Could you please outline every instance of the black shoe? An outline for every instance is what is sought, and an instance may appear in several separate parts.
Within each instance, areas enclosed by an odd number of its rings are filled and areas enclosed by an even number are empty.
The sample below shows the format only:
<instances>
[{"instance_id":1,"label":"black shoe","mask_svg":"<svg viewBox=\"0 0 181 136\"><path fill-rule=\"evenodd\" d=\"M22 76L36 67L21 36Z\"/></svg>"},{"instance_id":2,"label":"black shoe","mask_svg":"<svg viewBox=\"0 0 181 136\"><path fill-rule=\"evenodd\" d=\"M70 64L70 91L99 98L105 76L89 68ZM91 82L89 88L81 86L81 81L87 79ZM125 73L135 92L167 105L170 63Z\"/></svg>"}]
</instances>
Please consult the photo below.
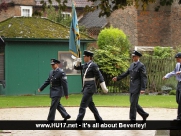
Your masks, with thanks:
<instances>
[{"instance_id":1,"label":"black shoe","mask_svg":"<svg viewBox=\"0 0 181 136\"><path fill-rule=\"evenodd\" d=\"M102 120L96 120L96 123L103 124L104 124L104 121Z\"/></svg>"},{"instance_id":2,"label":"black shoe","mask_svg":"<svg viewBox=\"0 0 181 136\"><path fill-rule=\"evenodd\" d=\"M144 122L145 120L146 122L147 117L148 119L149 114L146 114L142 116Z\"/></svg>"},{"instance_id":3,"label":"black shoe","mask_svg":"<svg viewBox=\"0 0 181 136\"><path fill-rule=\"evenodd\" d=\"M68 115L63 119L67 119L65 120L72 118L70 117L72 116Z\"/></svg>"},{"instance_id":4,"label":"black shoe","mask_svg":"<svg viewBox=\"0 0 181 136\"><path fill-rule=\"evenodd\" d=\"M71 117L70 115L67 115L62 122L64 122L64 124L67 120L68 119L72 118Z\"/></svg>"},{"instance_id":5,"label":"black shoe","mask_svg":"<svg viewBox=\"0 0 181 136\"><path fill-rule=\"evenodd\" d=\"M132 119L128 122L131 124L135 124L136 122L136 120Z\"/></svg>"},{"instance_id":6,"label":"black shoe","mask_svg":"<svg viewBox=\"0 0 181 136\"><path fill-rule=\"evenodd\" d=\"M49 120L45 123L48 124L54 123L54 120Z\"/></svg>"}]
</instances>

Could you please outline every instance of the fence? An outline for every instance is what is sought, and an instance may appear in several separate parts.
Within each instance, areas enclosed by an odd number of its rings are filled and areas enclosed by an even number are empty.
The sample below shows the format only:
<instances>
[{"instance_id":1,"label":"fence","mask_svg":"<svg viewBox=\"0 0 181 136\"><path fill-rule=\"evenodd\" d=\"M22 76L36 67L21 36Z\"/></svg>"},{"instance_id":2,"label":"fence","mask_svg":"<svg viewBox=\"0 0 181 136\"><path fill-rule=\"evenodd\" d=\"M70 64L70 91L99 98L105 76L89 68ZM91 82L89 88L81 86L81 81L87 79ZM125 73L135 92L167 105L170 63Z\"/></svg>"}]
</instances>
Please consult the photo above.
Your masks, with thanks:
<instances>
[{"instance_id":1,"label":"fence","mask_svg":"<svg viewBox=\"0 0 181 136\"><path fill-rule=\"evenodd\" d=\"M149 92L158 92L162 90L164 88L162 87L176 89L176 87L177 81L173 77L167 80L162 80L162 79L165 74L170 72L174 70L175 66L176 63L174 58L164 59L143 58L142 58L139 60L145 65L147 73L147 80L148 78L147 85L147 89L145 89ZM129 76L121 80L122 81L114 82L112 80L113 76L112 78L110 75L106 75L104 72L103 75L109 90L109 92L116 93L125 93L129 92L129 82L130 77ZM132 60L126 60L128 61L132 62Z\"/></svg>"}]
</instances>

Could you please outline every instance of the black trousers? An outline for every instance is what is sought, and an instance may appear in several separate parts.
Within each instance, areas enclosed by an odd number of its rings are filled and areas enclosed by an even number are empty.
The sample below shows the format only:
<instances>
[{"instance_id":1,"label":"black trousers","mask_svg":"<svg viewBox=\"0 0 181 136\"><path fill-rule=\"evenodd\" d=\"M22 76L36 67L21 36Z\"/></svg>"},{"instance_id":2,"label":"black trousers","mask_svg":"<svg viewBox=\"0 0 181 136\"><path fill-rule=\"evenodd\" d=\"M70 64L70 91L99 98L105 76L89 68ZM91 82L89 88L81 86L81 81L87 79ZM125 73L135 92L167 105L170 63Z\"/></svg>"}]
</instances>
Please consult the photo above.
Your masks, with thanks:
<instances>
[{"instance_id":1,"label":"black trousers","mask_svg":"<svg viewBox=\"0 0 181 136\"><path fill-rule=\"evenodd\" d=\"M136 113L137 111L139 115L142 116L149 114L147 113L143 110L143 109L138 103L140 93L130 93L130 111L129 116L130 120L136 120Z\"/></svg>"},{"instance_id":2,"label":"black trousers","mask_svg":"<svg viewBox=\"0 0 181 136\"><path fill-rule=\"evenodd\" d=\"M176 97L176 101L178 105L177 115L177 119L181 119L181 82L178 82L177 86Z\"/></svg>"},{"instance_id":3,"label":"black trousers","mask_svg":"<svg viewBox=\"0 0 181 136\"><path fill-rule=\"evenodd\" d=\"M84 93L81 101L78 115L76 120L77 122L81 122L83 119L85 115L86 109L88 106L89 108L94 115L96 121L102 121L102 119L99 114L97 108L96 108L92 98L93 94L94 93Z\"/></svg>"},{"instance_id":4,"label":"black trousers","mask_svg":"<svg viewBox=\"0 0 181 136\"><path fill-rule=\"evenodd\" d=\"M64 107L60 104L60 101L61 97L55 97L51 98L51 104L48 117L47 120L50 121L54 121L55 117L56 109L57 109L63 118L64 118L69 115L66 111Z\"/></svg>"}]
</instances>

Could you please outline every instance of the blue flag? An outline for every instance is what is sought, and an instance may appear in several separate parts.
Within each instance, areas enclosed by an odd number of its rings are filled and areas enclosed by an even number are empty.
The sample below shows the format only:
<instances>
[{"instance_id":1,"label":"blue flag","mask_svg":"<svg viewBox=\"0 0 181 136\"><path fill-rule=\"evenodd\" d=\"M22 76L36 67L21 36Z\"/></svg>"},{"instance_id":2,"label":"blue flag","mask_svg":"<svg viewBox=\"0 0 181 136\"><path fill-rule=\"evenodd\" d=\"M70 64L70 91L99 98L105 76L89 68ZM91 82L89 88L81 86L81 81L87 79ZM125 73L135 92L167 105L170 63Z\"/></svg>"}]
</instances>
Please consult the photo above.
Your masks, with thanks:
<instances>
[{"instance_id":1,"label":"blue flag","mask_svg":"<svg viewBox=\"0 0 181 136\"><path fill-rule=\"evenodd\" d=\"M78 58L80 57L80 37L78 23L77 16L75 8L75 6L76 5L72 4L72 19L70 29L69 45L69 50L72 54L73 55Z\"/></svg>"}]
</instances>

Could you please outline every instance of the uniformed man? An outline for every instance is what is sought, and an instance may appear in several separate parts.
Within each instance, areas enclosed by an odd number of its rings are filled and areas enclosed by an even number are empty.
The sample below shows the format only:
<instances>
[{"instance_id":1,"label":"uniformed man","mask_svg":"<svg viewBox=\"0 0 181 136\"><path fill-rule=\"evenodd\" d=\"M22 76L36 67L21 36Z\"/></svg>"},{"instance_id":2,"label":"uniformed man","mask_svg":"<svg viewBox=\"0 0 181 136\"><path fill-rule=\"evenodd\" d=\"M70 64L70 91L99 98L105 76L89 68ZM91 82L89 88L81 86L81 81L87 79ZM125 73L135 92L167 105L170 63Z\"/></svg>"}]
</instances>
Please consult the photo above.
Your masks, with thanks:
<instances>
[{"instance_id":1,"label":"uniformed man","mask_svg":"<svg viewBox=\"0 0 181 136\"><path fill-rule=\"evenodd\" d=\"M50 88L51 106L49 112L49 114L47 120L50 122L54 121L55 117L56 109L60 112L61 116L65 119L63 120L64 122L68 119L72 117L66 112L65 108L61 105L60 101L61 97L63 97L65 94L65 98L68 99L68 92L67 77L63 70L59 68L60 61L55 59L51 59L51 65L53 70L51 70L48 78L45 82L38 90L38 92L40 92L44 90L44 88L46 88L50 83Z\"/></svg>"},{"instance_id":2,"label":"uniformed man","mask_svg":"<svg viewBox=\"0 0 181 136\"><path fill-rule=\"evenodd\" d=\"M173 76L176 76L176 80L178 81L176 93L176 102L178 103L178 107L177 118L174 120L181 120L181 54L180 52L176 54L175 57L177 64L176 62L176 66L175 69L171 72L166 74L163 78L163 80L167 79Z\"/></svg>"},{"instance_id":3,"label":"uniformed man","mask_svg":"<svg viewBox=\"0 0 181 136\"><path fill-rule=\"evenodd\" d=\"M146 73L146 69L143 63L142 64L139 60L139 58L143 55L137 51L133 51L132 56L133 62L130 66L126 72L118 76L113 78L112 80L114 81L118 81L124 78L129 75L130 75L130 90L129 88L130 96L130 108L129 117L131 121L135 122L136 120L136 112L138 112L138 114L142 116L143 120L143 121L147 121L146 120L149 115L149 114L144 111L143 109L138 103L140 93L144 93L144 92L146 88L147 78Z\"/></svg>"},{"instance_id":4,"label":"uniformed man","mask_svg":"<svg viewBox=\"0 0 181 136\"><path fill-rule=\"evenodd\" d=\"M93 53L85 50L84 53L84 60L85 64L84 65L80 65L81 60L79 57L75 63L74 69L79 70L81 70L82 69L84 74L83 79L83 90L82 88L83 96L80 105L79 112L76 121L76 123L77 121L80 125L84 117L86 110L87 106L91 110L94 115L96 121L98 122L102 122L102 119L98 112L97 108L96 108L92 98L93 94L97 91L95 79L99 79L101 87L106 94L108 91L105 84L104 79L100 71L99 70L98 66L92 61L93 55Z\"/></svg>"}]
</instances>

